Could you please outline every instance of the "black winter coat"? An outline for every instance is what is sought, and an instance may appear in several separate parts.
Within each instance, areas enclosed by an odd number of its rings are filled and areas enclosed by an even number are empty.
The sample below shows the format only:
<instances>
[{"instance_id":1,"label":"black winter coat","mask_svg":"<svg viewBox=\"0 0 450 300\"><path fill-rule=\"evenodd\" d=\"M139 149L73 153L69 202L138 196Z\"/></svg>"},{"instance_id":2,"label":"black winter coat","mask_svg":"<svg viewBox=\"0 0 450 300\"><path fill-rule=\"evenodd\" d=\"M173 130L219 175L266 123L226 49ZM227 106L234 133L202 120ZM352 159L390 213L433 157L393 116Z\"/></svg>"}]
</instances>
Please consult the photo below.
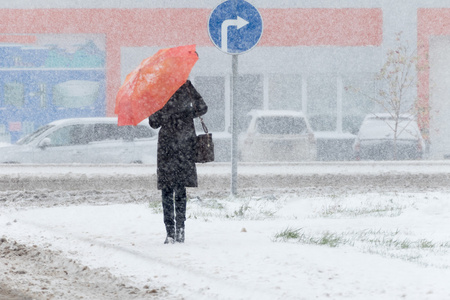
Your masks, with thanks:
<instances>
[{"instance_id":1,"label":"black winter coat","mask_svg":"<svg viewBox=\"0 0 450 300\"><path fill-rule=\"evenodd\" d=\"M162 109L158 111L149 117L149 123L152 128L156 129L161 127L158 138L157 163L157 185L158 189L168 188L177 186L192 187L197 187L197 172L195 162L195 150L196 134L193 119L205 114L208 108L202 97L196 90L189 80L179 88Z\"/></svg>"}]
</instances>

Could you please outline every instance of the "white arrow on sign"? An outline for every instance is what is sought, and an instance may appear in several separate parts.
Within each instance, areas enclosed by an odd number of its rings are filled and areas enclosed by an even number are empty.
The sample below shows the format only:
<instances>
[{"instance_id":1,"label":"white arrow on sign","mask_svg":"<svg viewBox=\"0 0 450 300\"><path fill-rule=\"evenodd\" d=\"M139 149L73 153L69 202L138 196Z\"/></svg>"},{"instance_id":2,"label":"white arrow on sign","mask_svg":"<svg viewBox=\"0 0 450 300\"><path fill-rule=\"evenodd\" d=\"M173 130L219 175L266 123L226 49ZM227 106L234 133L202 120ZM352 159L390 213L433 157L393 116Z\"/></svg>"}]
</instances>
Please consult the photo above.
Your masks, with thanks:
<instances>
[{"instance_id":1,"label":"white arrow on sign","mask_svg":"<svg viewBox=\"0 0 450 300\"><path fill-rule=\"evenodd\" d=\"M227 52L228 50L228 27L232 26L236 26L238 30L239 29L249 24L249 22L242 18L238 16L237 15L237 19L232 19L226 20L222 23L221 28L221 47L222 51Z\"/></svg>"}]
</instances>

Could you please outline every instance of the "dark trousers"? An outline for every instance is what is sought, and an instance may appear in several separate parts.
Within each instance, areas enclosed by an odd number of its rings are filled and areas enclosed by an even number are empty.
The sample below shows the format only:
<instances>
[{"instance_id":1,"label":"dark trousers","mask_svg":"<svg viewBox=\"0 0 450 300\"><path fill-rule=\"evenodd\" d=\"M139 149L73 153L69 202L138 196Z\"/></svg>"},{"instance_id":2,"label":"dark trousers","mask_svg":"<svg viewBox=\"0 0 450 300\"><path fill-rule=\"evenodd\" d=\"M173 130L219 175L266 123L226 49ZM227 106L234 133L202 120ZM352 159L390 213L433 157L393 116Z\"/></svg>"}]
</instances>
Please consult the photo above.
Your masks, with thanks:
<instances>
[{"instance_id":1,"label":"dark trousers","mask_svg":"<svg viewBox=\"0 0 450 300\"><path fill-rule=\"evenodd\" d=\"M167 187L162 189L162 204L163 208L164 220L165 225L168 236L175 237L175 227L178 229L184 228L184 223L186 219L186 188L183 186L177 186L175 187Z\"/></svg>"}]
</instances>

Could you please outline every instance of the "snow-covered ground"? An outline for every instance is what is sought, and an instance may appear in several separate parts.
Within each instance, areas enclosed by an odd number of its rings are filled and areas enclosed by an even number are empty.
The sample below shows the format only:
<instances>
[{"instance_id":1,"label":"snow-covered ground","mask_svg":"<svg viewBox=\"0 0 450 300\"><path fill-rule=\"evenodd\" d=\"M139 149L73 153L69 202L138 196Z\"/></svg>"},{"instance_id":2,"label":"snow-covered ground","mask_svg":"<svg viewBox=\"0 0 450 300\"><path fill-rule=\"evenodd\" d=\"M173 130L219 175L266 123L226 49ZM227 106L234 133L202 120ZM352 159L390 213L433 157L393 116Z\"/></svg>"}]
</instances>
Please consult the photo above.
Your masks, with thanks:
<instances>
[{"instance_id":1,"label":"snow-covered ground","mask_svg":"<svg viewBox=\"0 0 450 300\"><path fill-rule=\"evenodd\" d=\"M232 197L225 192L213 193L201 187L187 190L189 197L186 228L186 244L163 245L165 236L159 192L151 189L9 189L0 192L0 272L0 288L27 299L133 299L450 299L450 202L450 190L446 187L414 188L405 174L420 173L420 168L413 163L404 170L380 168L376 173L372 168L362 167L376 176L402 173L407 184L394 188L372 187L349 188L344 184L338 187L295 186L279 188L247 190L245 194ZM433 167L421 167L429 175L446 173L446 161ZM353 172L356 177L365 172L328 166L327 174ZM106 169L91 167L84 175L93 177L109 174ZM200 168L199 176L213 177L219 173ZM35 168L35 175L50 173L67 175L60 169L51 172ZM239 182L244 187L249 176ZM2 170L2 176L8 176L8 171ZM9 176L18 175L10 169ZM283 173L265 168L268 172Z\"/></svg>"}]
</instances>

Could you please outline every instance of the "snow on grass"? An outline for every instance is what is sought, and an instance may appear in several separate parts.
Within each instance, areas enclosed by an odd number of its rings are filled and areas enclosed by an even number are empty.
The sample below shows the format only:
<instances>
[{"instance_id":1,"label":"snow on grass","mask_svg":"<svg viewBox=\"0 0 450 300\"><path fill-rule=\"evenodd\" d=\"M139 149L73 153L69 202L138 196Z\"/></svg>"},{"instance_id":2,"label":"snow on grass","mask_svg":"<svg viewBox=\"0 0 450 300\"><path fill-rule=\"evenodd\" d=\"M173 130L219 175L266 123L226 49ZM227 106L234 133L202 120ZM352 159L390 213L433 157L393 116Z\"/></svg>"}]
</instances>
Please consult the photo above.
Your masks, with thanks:
<instances>
[{"instance_id":1,"label":"snow on grass","mask_svg":"<svg viewBox=\"0 0 450 300\"><path fill-rule=\"evenodd\" d=\"M274 234L273 238L274 242L292 242L333 247L350 246L362 252L370 253L392 258L396 258L426 266L432 266L446 269L450 268L450 236L440 237L439 232L445 234L446 225L450 216L449 205L446 200L447 196L439 193L431 193L423 195L404 193L388 193L384 194L371 194L346 196L342 197L334 196L317 199L317 204L313 212L308 218L324 223L320 227L327 227L321 230L306 227L288 227ZM354 224L353 229L348 229L348 224ZM331 226L323 226L327 223L334 224ZM443 222L436 227L432 225Z\"/></svg>"},{"instance_id":2,"label":"snow on grass","mask_svg":"<svg viewBox=\"0 0 450 300\"><path fill-rule=\"evenodd\" d=\"M291 209L287 215L285 206L288 202L297 207L301 206L299 199L292 195L286 195L242 198L230 197L222 199L202 199L198 198L190 199L187 214L188 218L212 223L216 219L233 221L234 220L262 221L266 220L293 221L298 220L303 215L306 222L320 223L320 231L311 226L296 227L291 225L272 233L271 238L273 242L283 242L336 247L350 246L362 252L408 261L422 265L448 269L450 265L450 260L445 258L450 255L450 238L441 239L433 237L430 233L436 233L436 228L416 227L412 216L417 215L417 225L428 219L428 214L441 215L447 219L449 211L440 211L440 203L448 208L448 204L440 202L447 196L436 193L419 194L409 193L387 193L383 194L371 193L360 195L333 195L312 199L311 211L306 215L303 207L299 209ZM153 203L154 213L162 213L162 208L160 202ZM349 231L345 225L351 223L358 223L359 219L360 225ZM405 224L404 220L411 220L411 224Z\"/></svg>"},{"instance_id":3,"label":"snow on grass","mask_svg":"<svg viewBox=\"0 0 450 300\"><path fill-rule=\"evenodd\" d=\"M93 268L105 268L116 276L124 276L140 287L165 288L174 299L399 299L448 299L450 292L448 281L450 274L450 198L447 192L422 192L414 193L398 192L324 195L320 194L310 195L282 192L260 195L255 191L251 197L218 197L202 198L191 194L187 203L186 244L163 245L165 236L160 197L143 198L136 194L135 202L119 203L115 197L124 199L124 194L105 193L101 194L85 193L86 198L98 197L96 205L89 201L81 205L72 198L83 199L83 194L59 193L53 208L48 200L44 206L17 207L8 204L0 215L0 229L5 236L29 245L45 245ZM30 194L11 194L16 204L21 202L16 197L30 199ZM4 194L5 203L10 203L9 194Z\"/></svg>"}]
</instances>

